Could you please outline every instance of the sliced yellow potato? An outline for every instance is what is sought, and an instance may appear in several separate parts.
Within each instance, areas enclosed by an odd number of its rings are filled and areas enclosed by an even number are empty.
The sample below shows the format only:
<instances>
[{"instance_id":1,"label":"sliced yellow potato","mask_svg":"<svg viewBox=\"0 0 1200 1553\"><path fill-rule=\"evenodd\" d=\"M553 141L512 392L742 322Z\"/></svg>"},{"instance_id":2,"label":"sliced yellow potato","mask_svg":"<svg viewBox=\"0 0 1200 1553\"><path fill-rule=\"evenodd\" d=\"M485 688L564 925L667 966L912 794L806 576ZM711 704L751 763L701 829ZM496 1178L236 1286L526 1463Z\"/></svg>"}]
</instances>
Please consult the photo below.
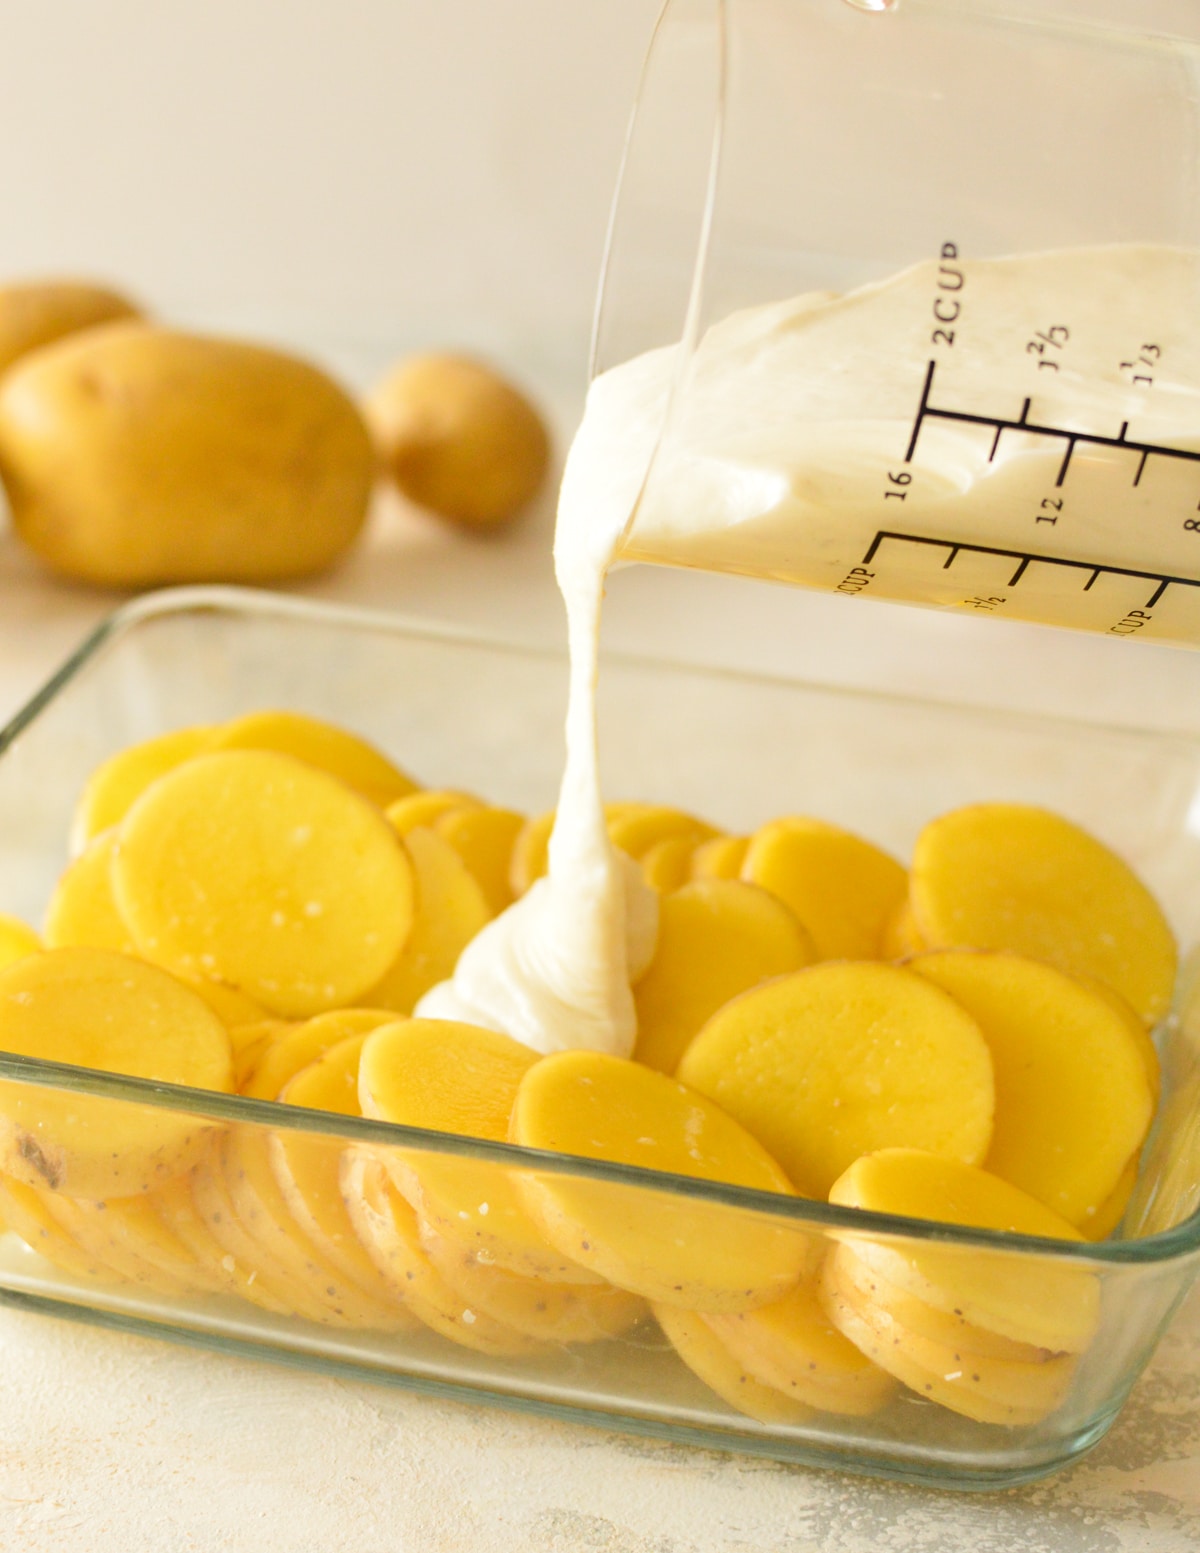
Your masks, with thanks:
<instances>
[{"instance_id":1,"label":"sliced yellow potato","mask_svg":"<svg viewBox=\"0 0 1200 1553\"><path fill-rule=\"evenodd\" d=\"M515 898L524 894L536 880L546 874L548 866L548 848L557 812L550 810L527 820L515 839L510 859L509 884Z\"/></svg>"},{"instance_id":2,"label":"sliced yellow potato","mask_svg":"<svg viewBox=\"0 0 1200 1553\"><path fill-rule=\"evenodd\" d=\"M769 1386L812 1408L860 1417L875 1411L890 1399L896 1387L893 1378L865 1357L832 1323L821 1301L818 1283L813 1279L804 1279L780 1300L751 1311L705 1315L703 1319L734 1358L758 1383Z\"/></svg>"},{"instance_id":3,"label":"sliced yellow potato","mask_svg":"<svg viewBox=\"0 0 1200 1553\"><path fill-rule=\"evenodd\" d=\"M127 956L91 948L63 948L27 957L0 971L0 1049L13 1053L207 1090L228 1091L232 1088L232 1055L227 1030L197 996L161 970ZM0 1085L0 1166L27 1183L97 1200L147 1191L190 1166L203 1142L207 1124L174 1111L97 1097L7 1083Z\"/></svg>"},{"instance_id":4,"label":"sliced yellow potato","mask_svg":"<svg viewBox=\"0 0 1200 1553\"><path fill-rule=\"evenodd\" d=\"M0 969L41 949L43 945L37 933L20 919L0 912Z\"/></svg>"},{"instance_id":5,"label":"sliced yellow potato","mask_svg":"<svg viewBox=\"0 0 1200 1553\"><path fill-rule=\"evenodd\" d=\"M236 1051L240 1044L234 1034L238 1029L261 1025L267 1018L265 1010L242 992L235 988L201 978L187 983L206 1003L231 1032L231 1039Z\"/></svg>"},{"instance_id":6,"label":"sliced yellow potato","mask_svg":"<svg viewBox=\"0 0 1200 1553\"><path fill-rule=\"evenodd\" d=\"M459 791L427 789L411 793L386 806L385 815L399 835L405 837L416 827L431 827L441 816L461 810L481 807L481 801L470 795Z\"/></svg>"},{"instance_id":7,"label":"sliced yellow potato","mask_svg":"<svg viewBox=\"0 0 1200 1553\"><path fill-rule=\"evenodd\" d=\"M76 807L71 829L71 852L77 855L91 840L119 823L137 798L158 778L212 747L215 727L195 726L172 731L127 747L105 761L92 772Z\"/></svg>"},{"instance_id":8,"label":"sliced yellow potato","mask_svg":"<svg viewBox=\"0 0 1200 1553\"><path fill-rule=\"evenodd\" d=\"M594 1342L619 1337L647 1314L649 1307L641 1297L612 1287L563 1284L512 1273L481 1260L478 1253L423 1222L420 1226L420 1243L437 1271L466 1305L538 1340L550 1343Z\"/></svg>"},{"instance_id":9,"label":"sliced yellow potato","mask_svg":"<svg viewBox=\"0 0 1200 1553\"><path fill-rule=\"evenodd\" d=\"M636 860L643 860L652 847L667 839L686 839L696 845L720 835L717 828L686 812L665 805L629 804L616 809L606 805L607 828L612 844Z\"/></svg>"},{"instance_id":10,"label":"sliced yellow potato","mask_svg":"<svg viewBox=\"0 0 1200 1553\"><path fill-rule=\"evenodd\" d=\"M547 1173L529 1174L521 1182L524 1200L546 1236L562 1252L620 1288L688 1310L739 1310L778 1299L798 1280L810 1250L808 1239L788 1224L751 1212L644 1188ZM791 1196L793 1192L782 1170L753 1137L705 1097L640 1064L589 1051L569 1051L545 1057L524 1074L512 1112L511 1137L524 1146Z\"/></svg>"},{"instance_id":11,"label":"sliced yellow potato","mask_svg":"<svg viewBox=\"0 0 1200 1553\"><path fill-rule=\"evenodd\" d=\"M659 894L667 894L682 887L691 878L691 860L697 844L691 835L666 837L650 846L640 860L644 881Z\"/></svg>"},{"instance_id":12,"label":"sliced yellow potato","mask_svg":"<svg viewBox=\"0 0 1200 1553\"><path fill-rule=\"evenodd\" d=\"M743 865L741 878L764 887L784 902L810 933L820 959L872 959L880 956L885 925L905 896L907 877L903 868L885 852L848 831L819 820L796 816L771 821L753 835Z\"/></svg>"},{"instance_id":13,"label":"sliced yellow potato","mask_svg":"<svg viewBox=\"0 0 1200 1553\"><path fill-rule=\"evenodd\" d=\"M466 1303L442 1278L421 1246L416 1215L376 1158L362 1150L348 1149L342 1160L343 1201L365 1250L411 1312L435 1332L462 1346L492 1355L513 1356L537 1352L543 1345Z\"/></svg>"},{"instance_id":14,"label":"sliced yellow potato","mask_svg":"<svg viewBox=\"0 0 1200 1553\"><path fill-rule=\"evenodd\" d=\"M418 784L366 741L341 728L305 714L282 710L264 710L240 716L215 730L212 748L219 750L271 751L294 758L336 777L383 808L418 789Z\"/></svg>"},{"instance_id":15,"label":"sliced yellow potato","mask_svg":"<svg viewBox=\"0 0 1200 1553\"><path fill-rule=\"evenodd\" d=\"M1128 1162L1112 1193L1096 1210L1094 1214L1081 1228L1086 1239L1094 1243L1111 1236L1123 1220L1137 1182L1140 1158L1136 1153Z\"/></svg>"},{"instance_id":16,"label":"sliced yellow potato","mask_svg":"<svg viewBox=\"0 0 1200 1553\"><path fill-rule=\"evenodd\" d=\"M412 830L404 842L415 876L415 918L403 948L382 977L365 994L363 1002L410 1015L421 997L434 985L451 977L462 950L492 917L481 887L452 846L443 838L427 828Z\"/></svg>"},{"instance_id":17,"label":"sliced yellow potato","mask_svg":"<svg viewBox=\"0 0 1200 1553\"><path fill-rule=\"evenodd\" d=\"M739 879L750 844L750 837L721 835L701 843L691 854L690 870L692 879L710 878L734 880Z\"/></svg>"},{"instance_id":18,"label":"sliced yellow potato","mask_svg":"<svg viewBox=\"0 0 1200 1553\"><path fill-rule=\"evenodd\" d=\"M204 1292L222 1292L228 1282L200 1263L184 1243L165 1223L158 1206L158 1194L150 1193L132 1197L114 1197L102 1202L85 1199L70 1199L70 1209L82 1219L92 1221L93 1231L102 1233L104 1240L95 1242L98 1255L104 1255L103 1245L112 1245L154 1267L189 1290Z\"/></svg>"},{"instance_id":19,"label":"sliced yellow potato","mask_svg":"<svg viewBox=\"0 0 1200 1553\"><path fill-rule=\"evenodd\" d=\"M109 830L91 840L61 875L47 909L44 931L46 947L95 947L134 955L136 949L131 932L119 913L113 891L110 870L116 844L116 830Z\"/></svg>"},{"instance_id":20,"label":"sliced yellow potato","mask_svg":"<svg viewBox=\"0 0 1200 1553\"><path fill-rule=\"evenodd\" d=\"M526 822L525 817L513 811L497 807L479 806L471 808L461 808L444 813L433 822L435 831L453 847L481 888L491 914L498 915L514 899L509 877L513 847Z\"/></svg>"},{"instance_id":21,"label":"sliced yellow potato","mask_svg":"<svg viewBox=\"0 0 1200 1553\"><path fill-rule=\"evenodd\" d=\"M991 1053L997 1087L994 1133L984 1164L987 1170L1019 1187L1083 1230L1114 1190L1129 1160L1140 1148L1152 1118L1154 1101L1141 1042L1131 1033L1131 1021L1102 994L1046 964L1013 954L949 951L918 956L910 968L945 991L977 1021Z\"/></svg>"},{"instance_id":22,"label":"sliced yellow potato","mask_svg":"<svg viewBox=\"0 0 1200 1553\"><path fill-rule=\"evenodd\" d=\"M102 1259L76 1242L63 1228L50 1212L40 1191L16 1179L0 1174L0 1218L28 1247L65 1272L84 1281L108 1284L122 1284L128 1281Z\"/></svg>"},{"instance_id":23,"label":"sliced yellow potato","mask_svg":"<svg viewBox=\"0 0 1200 1553\"><path fill-rule=\"evenodd\" d=\"M284 1026L260 1049L256 1048L239 1089L249 1098L276 1100L287 1084L305 1068L351 1037L362 1036L394 1019L394 1015L388 1010L355 1008L330 1011L298 1025Z\"/></svg>"},{"instance_id":24,"label":"sliced yellow potato","mask_svg":"<svg viewBox=\"0 0 1200 1553\"><path fill-rule=\"evenodd\" d=\"M834 1181L859 1155L890 1146L915 1145L976 1164L985 1156L991 1138L994 1090L990 1053L976 1023L948 995L908 970L877 962L823 963L767 983L740 996L715 1013L685 1051L677 1076L721 1105L771 1151L800 1193L824 1199Z\"/></svg>"},{"instance_id":25,"label":"sliced yellow potato","mask_svg":"<svg viewBox=\"0 0 1200 1553\"><path fill-rule=\"evenodd\" d=\"M273 1314L292 1314L291 1306L284 1295L273 1293L252 1259L236 1255L214 1237L195 1200L193 1189L197 1175L209 1168L203 1163L187 1176L178 1178L145 1199L159 1216L166 1232L177 1239L196 1263L203 1277L211 1279L220 1292L238 1297ZM244 1252L248 1247L248 1238L242 1237L238 1242ZM223 1210L232 1216L232 1207L225 1198ZM222 1211L219 1192L217 1212Z\"/></svg>"},{"instance_id":26,"label":"sliced yellow potato","mask_svg":"<svg viewBox=\"0 0 1200 1553\"><path fill-rule=\"evenodd\" d=\"M103 1212L89 1214L81 1210L80 1202L43 1189L39 1194L48 1213L84 1252L110 1267L130 1284L153 1293L175 1297L186 1294L193 1287L188 1280L163 1270L158 1264L146 1258L118 1234L113 1232Z\"/></svg>"},{"instance_id":27,"label":"sliced yellow potato","mask_svg":"<svg viewBox=\"0 0 1200 1553\"><path fill-rule=\"evenodd\" d=\"M1102 843L1066 819L1042 809L1018 804L988 803L958 809L932 822L919 836L914 853L910 890L915 928L929 948L967 947L1010 951L1046 961L1071 974L1093 977L1118 991L1149 1026L1169 1009L1178 958L1172 933L1156 901L1130 868Z\"/></svg>"},{"instance_id":28,"label":"sliced yellow potato","mask_svg":"<svg viewBox=\"0 0 1200 1553\"><path fill-rule=\"evenodd\" d=\"M507 1141L510 1113L523 1074L538 1060L537 1053L501 1034L450 1021L404 1020L378 1029L365 1042L359 1068L359 1096L364 1115L390 1122L498 1142ZM379 1152L394 1182L418 1212L438 1232L474 1252L487 1263L518 1274L569 1283L599 1281L548 1242L528 1213L512 1171L496 1164L449 1154L396 1149Z\"/></svg>"},{"instance_id":29,"label":"sliced yellow potato","mask_svg":"<svg viewBox=\"0 0 1200 1553\"><path fill-rule=\"evenodd\" d=\"M867 1267L924 1303L1014 1341L1058 1353L1079 1353L1092 1342L1099 1320L1099 1283L1087 1267L1057 1258L1051 1245L1045 1255L899 1240L885 1242L843 1231L842 1238ZM889 1149L857 1160L834 1186L829 1200L842 1206L1077 1243L1084 1238L1068 1222L1018 1188L982 1170L915 1149Z\"/></svg>"},{"instance_id":30,"label":"sliced yellow potato","mask_svg":"<svg viewBox=\"0 0 1200 1553\"><path fill-rule=\"evenodd\" d=\"M654 1307L654 1313L670 1343L687 1367L714 1392L735 1409L760 1422L772 1425L796 1425L812 1421L811 1409L779 1391L758 1382L727 1348L701 1315L666 1304Z\"/></svg>"},{"instance_id":31,"label":"sliced yellow potato","mask_svg":"<svg viewBox=\"0 0 1200 1553\"><path fill-rule=\"evenodd\" d=\"M657 945L653 960L634 990L638 1032L634 1058L665 1073L673 1073L690 1041L713 1014L735 996L764 981L809 965L816 956L810 938L787 908L768 892L739 881L710 878L692 882L661 900Z\"/></svg>"},{"instance_id":32,"label":"sliced yellow potato","mask_svg":"<svg viewBox=\"0 0 1200 1553\"><path fill-rule=\"evenodd\" d=\"M383 975L402 949L412 927L414 886L411 866L399 839L379 811L343 783L288 756L258 751L231 751L199 756L158 780L135 804L121 825L112 876L118 907L142 955L185 977L203 977L234 985L274 1014L309 1015L352 1002Z\"/></svg>"},{"instance_id":33,"label":"sliced yellow potato","mask_svg":"<svg viewBox=\"0 0 1200 1553\"><path fill-rule=\"evenodd\" d=\"M927 946L923 943L916 929L911 904L906 896L895 908L885 924L880 947L881 958L892 960L901 960L923 952Z\"/></svg>"}]
</instances>

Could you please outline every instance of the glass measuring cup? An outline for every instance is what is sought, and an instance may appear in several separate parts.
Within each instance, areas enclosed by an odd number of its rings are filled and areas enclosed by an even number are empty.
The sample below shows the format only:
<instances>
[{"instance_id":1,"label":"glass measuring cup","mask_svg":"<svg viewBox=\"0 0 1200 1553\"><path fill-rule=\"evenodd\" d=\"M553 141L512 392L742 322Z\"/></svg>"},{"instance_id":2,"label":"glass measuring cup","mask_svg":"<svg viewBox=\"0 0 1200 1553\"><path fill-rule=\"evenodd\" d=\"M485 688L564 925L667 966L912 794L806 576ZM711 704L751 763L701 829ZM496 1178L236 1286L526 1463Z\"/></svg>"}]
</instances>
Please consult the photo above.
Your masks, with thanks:
<instances>
[{"instance_id":1,"label":"glass measuring cup","mask_svg":"<svg viewBox=\"0 0 1200 1553\"><path fill-rule=\"evenodd\" d=\"M640 494L620 545L622 558L745 573L836 591L1076 626L1118 635L1200 644L1200 210L1196 170L1200 51L1190 39L1147 33L1130 4L1081 23L1078 5L962 0L667 0L647 59L613 215L595 328L593 366L615 456L642 461Z\"/></svg>"}]
</instances>

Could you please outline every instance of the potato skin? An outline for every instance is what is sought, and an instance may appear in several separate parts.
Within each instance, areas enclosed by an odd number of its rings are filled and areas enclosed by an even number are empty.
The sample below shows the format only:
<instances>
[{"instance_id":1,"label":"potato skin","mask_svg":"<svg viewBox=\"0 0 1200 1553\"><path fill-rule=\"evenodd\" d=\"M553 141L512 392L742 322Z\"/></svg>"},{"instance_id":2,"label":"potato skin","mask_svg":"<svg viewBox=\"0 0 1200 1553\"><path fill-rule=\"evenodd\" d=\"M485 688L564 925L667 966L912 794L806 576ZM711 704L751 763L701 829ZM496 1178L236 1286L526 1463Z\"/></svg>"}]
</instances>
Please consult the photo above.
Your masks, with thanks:
<instances>
[{"instance_id":1,"label":"potato skin","mask_svg":"<svg viewBox=\"0 0 1200 1553\"><path fill-rule=\"evenodd\" d=\"M432 354L411 357L395 365L365 401L364 410L385 468L408 499L467 528L486 529L500 526L515 516L536 493L546 476L550 451L549 437L540 415L524 395L486 364L458 354Z\"/></svg>"},{"instance_id":2,"label":"potato skin","mask_svg":"<svg viewBox=\"0 0 1200 1553\"><path fill-rule=\"evenodd\" d=\"M365 518L375 468L366 426L351 399L321 371L297 359L256 345L183 333L138 323L116 323L56 343L32 354L0 380L0 471L19 536L52 568L74 579L106 586L133 587L200 581L263 582L311 574L327 567L353 542Z\"/></svg>"},{"instance_id":3,"label":"potato skin","mask_svg":"<svg viewBox=\"0 0 1200 1553\"><path fill-rule=\"evenodd\" d=\"M0 374L27 353L78 331L114 321L140 317L140 309L130 300L116 291L90 282L73 280L17 283L0 287Z\"/></svg>"}]
</instances>

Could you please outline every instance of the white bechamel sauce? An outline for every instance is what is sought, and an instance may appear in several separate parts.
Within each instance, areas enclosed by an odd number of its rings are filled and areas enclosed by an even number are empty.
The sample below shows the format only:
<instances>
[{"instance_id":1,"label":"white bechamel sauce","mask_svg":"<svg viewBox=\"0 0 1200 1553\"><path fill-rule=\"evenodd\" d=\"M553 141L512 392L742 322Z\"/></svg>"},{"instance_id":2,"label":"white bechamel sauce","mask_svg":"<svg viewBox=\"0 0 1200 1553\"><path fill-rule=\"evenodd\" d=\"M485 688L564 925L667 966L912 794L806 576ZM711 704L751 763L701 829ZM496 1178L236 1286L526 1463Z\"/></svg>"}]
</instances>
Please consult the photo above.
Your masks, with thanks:
<instances>
[{"instance_id":1,"label":"white bechamel sauce","mask_svg":"<svg viewBox=\"0 0 1200 1553\"><path fill-rule=\"evenodd\" d=\"M705 333L677 385L678 349L664 348L626 362L595 380L564 472L555 540L556 574L566 603L571 666L566 761L547 876L482 932L462 955L453 981L434 988L418 1006L422 1016L464 1019L501 1030L542 1052L584 1047L628 1056L637 1033L629 975L653 953L657 905L640 876L608 843L598 778L595 709L599 623L606 573L616 561L647 560L837 588L882 529L897 528L991 545L1084 554L1093 561L1195 575L1200 569L1200 532L1186 530L1178 514L1196 512L1196 464L1155 458L1151 474L1134 486L1137 451L1079 443L1072 451L1070 486L1057 483L1067 444L1060 438L928 417L909 446L930 360L935 362L931 405L1080 433L1200 449L1200 340L1196 254L1167 247L1120 246L961 262L952 254L846 294L816 293L732 315ZM866 586L883 596L954 605L1013 571L1011 559L983 557L996 575L931 566L926 548L896 559L883 554ZM1084 590L1077 571L1034 567L1013 614L1104 628L1126 608L1123 594ZM674 389L670 434L654 455Z\"/></svg>"}]
</instances>

